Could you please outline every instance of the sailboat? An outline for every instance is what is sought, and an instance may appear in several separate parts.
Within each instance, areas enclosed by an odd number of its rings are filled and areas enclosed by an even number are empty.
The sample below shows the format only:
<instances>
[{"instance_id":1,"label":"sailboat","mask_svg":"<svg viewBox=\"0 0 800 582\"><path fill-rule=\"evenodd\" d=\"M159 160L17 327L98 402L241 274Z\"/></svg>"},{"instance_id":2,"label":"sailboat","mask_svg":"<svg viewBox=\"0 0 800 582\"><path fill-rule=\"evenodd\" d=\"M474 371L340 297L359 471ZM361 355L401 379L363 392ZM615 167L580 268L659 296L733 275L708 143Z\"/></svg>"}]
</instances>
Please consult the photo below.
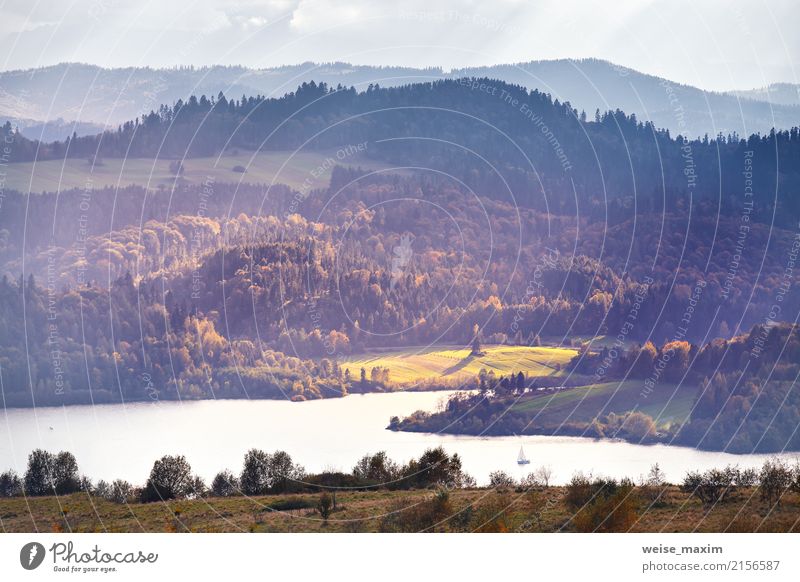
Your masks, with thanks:
<instances>
[{"instance_id":1,"label":"sailboat","mask_svg":"<svg viewBox=\"0 0 800 582\"><path fill-rule=\"evenodd\" d=\"M521 445L518 457L517 462L520 465L526 465L530 463L530 460L526 457L523 446Z\"/></svg>"}]
</instances>

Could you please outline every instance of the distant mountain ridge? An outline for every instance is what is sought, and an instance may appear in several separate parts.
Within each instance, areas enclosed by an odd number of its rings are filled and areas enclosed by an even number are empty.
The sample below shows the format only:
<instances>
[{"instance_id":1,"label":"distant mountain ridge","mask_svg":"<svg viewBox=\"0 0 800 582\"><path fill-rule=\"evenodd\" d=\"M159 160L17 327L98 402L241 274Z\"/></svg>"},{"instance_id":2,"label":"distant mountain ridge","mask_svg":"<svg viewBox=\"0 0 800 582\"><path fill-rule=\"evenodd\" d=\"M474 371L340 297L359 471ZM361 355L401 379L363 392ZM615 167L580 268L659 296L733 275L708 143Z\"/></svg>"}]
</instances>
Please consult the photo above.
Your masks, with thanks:
<instances>
[{"instance_id":1,"label":"distant mountain ridge","mask_svg":"<svg viewBox=\"0 0 800 582\"><path fill-rule=\"evenodd\" d=\"M62 118L46 121L42 121L30 119L7 118L13 126L17 127L22 134L29 139L36 140L46 143L57 141L61 141L74 134L81 136L92 135L100 133L106 128L103 124L87 121L67 121ZM7 119L0 119L3 124Z\"/></svg>"},{"instance_id":2,"label":"distant mountain ridge","mask_svg":"<svg viewBox=\"0 0 800 582\"><path fill-rule=\"evenodd\" d=\"M769 132L771 128L785 129L800 124L800 108L795 91L795 101L790 100L793 85L765 93L759 90L717 93L683 85L597 59L555 60L448 70L438 68L378 67L337 63L320 64L308 63L261 69L253 69L237 66L187 67L171 69L134 68L107 69L92 65L66 63L40 69L0 72L0 121L20 119L46 121L61 119L90 123L73 128L79 135L92 132L97 124L112 127L193 94L216 95L221 91L230 98L251 95L281 96L305 82L314 81L365 89L371 84L394 86L446 78L489 77L548 93L560 101L567 101L591 117L597 109L601 111L620 109L658 127L691 137L733 133L744 135ZM72 132L68 122L59 131L65 137ZM27 130L28 138L40 137Z\"/></svg>"},{"instance_id":3,"label":"distant mountain ridge","mask_svg":"<svg viewBox=\"0 0 800 582\"><path fill-rule=\"evenodd\" d=\"M774 83L765 87L747 90L742 90L730 91L729 94L748 99L763 101L779 105L785 105L796 106L800 105L800 84L786 83Z\"/></svg>"}]
</instances>

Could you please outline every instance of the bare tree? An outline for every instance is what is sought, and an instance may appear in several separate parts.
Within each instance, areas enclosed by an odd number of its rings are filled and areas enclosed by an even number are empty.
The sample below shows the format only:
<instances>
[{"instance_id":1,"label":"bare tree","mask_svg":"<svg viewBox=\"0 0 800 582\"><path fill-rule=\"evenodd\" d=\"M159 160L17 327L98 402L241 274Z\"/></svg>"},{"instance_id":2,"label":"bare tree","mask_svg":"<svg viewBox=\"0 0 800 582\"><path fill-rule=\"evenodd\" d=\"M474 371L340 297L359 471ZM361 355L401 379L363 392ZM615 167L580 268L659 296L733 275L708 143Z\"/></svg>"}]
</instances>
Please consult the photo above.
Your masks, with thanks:
<instances>
[{"instance_id":1,"label":"bare tree","mask_svg":"<svg viewBox=\"0 0 800 582\"><path fill-rule=\"evenodd\" d=\"M534 473L539 482L545 487L549 487L552 476L552 471L551 467L547 466L541 466Z\"/></svg>"}]
</instances>

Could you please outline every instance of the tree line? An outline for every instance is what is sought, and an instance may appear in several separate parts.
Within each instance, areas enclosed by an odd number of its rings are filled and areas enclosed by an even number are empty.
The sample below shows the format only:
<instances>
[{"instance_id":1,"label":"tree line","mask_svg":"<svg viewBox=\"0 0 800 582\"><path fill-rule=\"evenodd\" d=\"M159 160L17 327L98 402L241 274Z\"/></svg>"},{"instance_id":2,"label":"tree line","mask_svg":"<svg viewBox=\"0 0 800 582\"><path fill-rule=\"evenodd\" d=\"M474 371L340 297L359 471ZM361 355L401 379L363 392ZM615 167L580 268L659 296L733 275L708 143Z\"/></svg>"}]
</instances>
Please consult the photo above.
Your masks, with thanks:
<instances>
[{"instance_id":1,"label":"tree line","mask_svg":"<svg viewBox=\"0 0 800 582\"><path fill-rule=\"evenodd\" d=\"M328 471L310 476L283 450L270 454L256 448L246 452L240 476L221 470L208 486L196 475L183 455L167 455L156 460L143 487L136 487L123 480L93 482L80 474L74 455L64 451L54 454L38 449L29 454L27 470L21 479L13 470L0 473L0 497L82 494L120 504L148 503L190 499L276 496L276 500L262 500L265 511L312 510L326 522L338 508L337 491L386 491L430 490L432 494L409 503L399 498L378 520L378 532L461 531L501 532L508 531L544 531L544 513L557 507L547 493L552 486L552 471L545 466L518 480L501 470L490 473L488 485L479 489L494 491L494 496L481 495L482 503L455 508L450 493L460 489L477 489L475 481L462 471L459 455L449 455L440 448L426 450L421 457L401 467L382 452L364 456L349 473ZM557 503L570 511L566 522L560 521L560 529L569 526L580 532L629 532L644 513L668 506L673 487L657 462L637 483L628 478L617 479L577 472L561 488ZM744 468L734 465L702 471L690 470L676 486L682 493L701 502L704 512L731 503L748 502L757 493L769 513L782 511L782 502L789 493L800 493L800 464L770 457L758 468ZM517 529L512 530L508 510L519 502L533 510L528 519ZM180 522L180 509L174 508L173 516Z\"/></svg>"},{"instance_id":2,"label":"tree line","mask_svg":"<svg viewBox=\"0 0 800 582\"><path fill-rule=\"evenodd\" d=\"M421 489L438 486L453 488L475 487L475 479L464 472L459 454L449 454L441 447L426 449L422 455L401 465L394 461L383 451L363 456L349 473L332 471L310 474L285 451L270 453L254 448L245 453L241 470L237 475L226 469L217 473L208 486L194 471L184 455L166 455L156 460L144 485L136 486L120 478L109 483L104 480L94 482L80 472L75 456L66 450L56 454L37 448L29 454L26 471L21 478L13 469L0 473L0 493L1 497L64 495L81 492L121 503L166 501L176 499L190 499L208 496L226 497L239 495L256 496L309 492L332 491L337 489L368 490L386 489L395 490Z\"/></svg>"},{"instance_id":3,"label":"tree line","mask_svg":"<svg viewBox=\"0 0 800 582\"><path fill-rule=\"evenodd\" d=\"M364 91L309 82L280 98L257 96L229 99L221 93L215 97L195 96L176 102L96 136L76 137L50 144L39 144L25 139L8 125L2 129L11 146L12 161L39 159L118 157L177 158L215 155L225 147L257 149L336 149L348 144L371 143L367 155L399 165L415 165L445 170L463 181L470 189L491 197L508 198L509 190L523 206L545 208L551 213L603 217L606 199L633 201L655 211L692 198L712 200L724 214L740 213L746 159L751 159L750 173L756 220L792 224L800 212L795 192L800 182L800 171L793 162L800 152L798 129L774 130L765 135L704 137L691 140L668 133L621 111L596 112L593 119L544 93L490 79L455 79L387 88L372 85ZM476 86L490 87L491 91L475 90Z\"/></svg>"}]
</instances>

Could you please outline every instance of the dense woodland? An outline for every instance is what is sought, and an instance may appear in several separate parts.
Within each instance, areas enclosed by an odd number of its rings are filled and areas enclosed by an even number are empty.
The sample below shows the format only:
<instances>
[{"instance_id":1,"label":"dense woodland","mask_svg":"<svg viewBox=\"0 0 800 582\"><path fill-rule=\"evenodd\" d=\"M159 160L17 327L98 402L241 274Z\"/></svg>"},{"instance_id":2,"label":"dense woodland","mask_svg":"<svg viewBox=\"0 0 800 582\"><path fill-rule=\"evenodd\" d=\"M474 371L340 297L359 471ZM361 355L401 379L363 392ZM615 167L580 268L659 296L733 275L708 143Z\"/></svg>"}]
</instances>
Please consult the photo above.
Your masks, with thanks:
<instances>
[{"instance_id":1,"label":"dense woodland","mask_svg":"<svg viewBox=\"0 0 800 582\"><path fill-rule=\"evenodd\" d=\"M100 136L39 145L4 127L12 160L138 156L175 158L215 154L224 147L327 150L366 142L366 155L404 166L423 166L427 169L378 174L336 166L329 184L301 193L284 186L183 183L177 175L172 188L102 188L35 194L4 192L0 209L0 369L6 406L220 397L305 399L344 396L347 392L391 389L391 371L364 370L357 379L342 371L341 360L369 348L444 343L467 345L473 342L527 344L546 338L554 345L572 345L575 336L606 336L620 343L605 378L648 378L666 353L671 355L663 374L673 380L685 375L701 387L691 420L668 436L676 442L711 448L774 450L798 438L785 432L800 416L792 388L798 359L795 336L775 322L796 320L800 307L797 279L800 151L797 129L741 139L733 135L689 142L614 111L590 119L544 94L487 80L468 80L357 91L308 83L284 98L194 99L167 107ZM575 376L589 379L608 353L590 344L570 367ZM766 331L769 357L750 359L753 339ZM598 419L593 433L604 436L609 422L624 436L624 419ZM485 406L502 407L503 393Z\"/></svg>"},{"instance_id":2,"label":"dense woodland","mask_svg":"<svg viewBox=\"0 0 800 582\"><path fill-rule=\"evenodd\" d=\"M676 339L687 307L697 303L684 338L701 344L706 337L728 336L765 320L778 293L788 285L782 303L785 314L798 312L798 296L782 265L795 242L790 233L754 224L749 241L763 265L742 262L732 291L726 295L725 267L733 249L736 221L718 220L716 240L711 239L713 220L676 213L665 216L664 236L659 240L656 219L647 215L616 226L611 234L591 223L517 208L499 201L472 199L453 186L412 177L365 180L345 189L320 213L325 197L307 200L302 214L247 215L228 218L182 214L165 223L156 220L87 238L84 246L44 247L26 260L31 273L24 282L10 272L0 284L4 331L2 367L10 402L30 401L31 385L42 403L146 398L152 381L161 398L228 396L316 397L346 393L348 382L338 371L336 361L369 347L442 342L469 344L477 324L484 342L525 344L537 337L559 337L567 345L573 335L625 335L627 341L663 343ZM392 265L405 236L412 251L407 264L398 270ZM637 256L633 267L624 271L625 239ZM329 360L323 379L315 374L321 357ZM349 179L351 174L342 170L333 181ZM485 230L492 231L492 246L486 244ZM65 374L53 372L57 361Z\"/></svg>"},{"instance_id":3,"label":"dense woodland","mask_svg":"<svg viewBox=\"0 0 800 582\"><path fill-rule=\"evenodd\" d=\"M688 141L619 111L584 113L541 92L493 80L464 78L388 88L370 86L366 91L309 82L281 98L254 96L229 99L224 96L195 98L162 107L113 131L47 144L29 141L6 125L3 130L9 141L9 161L73 158L96 160L113 157L177 158L216 155L226 148L293 150L333 149L365 143L366 155L402 166L426 167L452 175L480 194L560 214L576 214L605 218L609 200L620 199L654 212L667 208L677 200L710 199L723 213L741 213L746 171L751 173L756 220L795 225L800 208L796 193L800 184L800 135L797 128L749 136L714 136Z\"/></svg>"}]
</instances>

